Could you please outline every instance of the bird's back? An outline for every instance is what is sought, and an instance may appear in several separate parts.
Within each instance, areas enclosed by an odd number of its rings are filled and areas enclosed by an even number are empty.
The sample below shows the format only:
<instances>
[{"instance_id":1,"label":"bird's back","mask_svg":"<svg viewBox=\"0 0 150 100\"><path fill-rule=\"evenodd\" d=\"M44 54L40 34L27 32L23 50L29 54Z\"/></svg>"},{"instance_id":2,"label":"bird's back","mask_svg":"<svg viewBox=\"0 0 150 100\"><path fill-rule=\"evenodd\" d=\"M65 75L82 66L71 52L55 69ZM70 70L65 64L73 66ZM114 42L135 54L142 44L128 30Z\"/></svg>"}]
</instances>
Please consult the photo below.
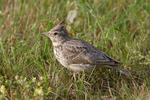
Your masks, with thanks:
<instances>
[{"instance_id":1,"label":"bird's back","mask_svg":"<svg viewBox=\"0 0 150 100\"><path fill-rule=\"evenodd\" d=\"M117 65L120 63L118 62L107 55L103 52L98 49L85 41L77 39L70 39L70 40L63 43L63 47L64 57L67 57L65 58L70 59L71 62L80 64L81 63L96 65Z\"/></svg>"}]
</instances>

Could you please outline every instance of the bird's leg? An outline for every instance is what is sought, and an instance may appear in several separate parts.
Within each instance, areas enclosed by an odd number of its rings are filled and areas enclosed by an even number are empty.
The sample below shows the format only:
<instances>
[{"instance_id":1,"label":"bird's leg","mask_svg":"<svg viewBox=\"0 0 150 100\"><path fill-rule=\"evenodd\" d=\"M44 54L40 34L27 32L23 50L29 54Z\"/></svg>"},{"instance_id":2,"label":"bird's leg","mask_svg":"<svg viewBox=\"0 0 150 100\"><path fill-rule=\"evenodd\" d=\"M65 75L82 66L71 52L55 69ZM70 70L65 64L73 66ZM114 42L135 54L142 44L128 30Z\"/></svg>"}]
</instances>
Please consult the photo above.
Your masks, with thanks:
<instances>
[{"instance_id":1,"label":"bird's leg","mask_svg":"<svg viewBox=\"0 0 150 100\"><path fill-rule=\"evenodd\" d=\"M74 72L73 74L73 78L76 83L78 76L79 78L79 73L78 72Z\"/></svg>"},{"instance_id":2,"label":"bird's leg","mask_svg":"<svg viewBox=\"0 0 150 100\"><path fill-rule=\"evenodd\" d=\"M75 82L76 80L76 73L73 73L73 78Z\"/></svg>"}]
</instances>

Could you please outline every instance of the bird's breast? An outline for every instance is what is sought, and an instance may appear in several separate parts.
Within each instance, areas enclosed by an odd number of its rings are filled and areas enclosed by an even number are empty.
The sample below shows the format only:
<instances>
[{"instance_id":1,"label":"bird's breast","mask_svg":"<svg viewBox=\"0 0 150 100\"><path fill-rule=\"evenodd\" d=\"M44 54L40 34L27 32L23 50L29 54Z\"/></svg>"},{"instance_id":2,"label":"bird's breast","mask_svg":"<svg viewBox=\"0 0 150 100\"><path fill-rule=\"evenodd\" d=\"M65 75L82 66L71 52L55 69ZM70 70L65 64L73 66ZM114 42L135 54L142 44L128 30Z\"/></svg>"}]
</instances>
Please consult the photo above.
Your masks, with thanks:
<instances>
[{"instance_id":1,"label":"bird's breast","mask_svg":"<svg viewBox=\"0 0 150 100\"><path fill-rule=\"evenodd\" d=\"M63 51L63 49L61 45L60 46L54 47L54 54L57 60L65 67L69 66L68 65L67 60L64 56Z\"/></svg>"}]
</instances>

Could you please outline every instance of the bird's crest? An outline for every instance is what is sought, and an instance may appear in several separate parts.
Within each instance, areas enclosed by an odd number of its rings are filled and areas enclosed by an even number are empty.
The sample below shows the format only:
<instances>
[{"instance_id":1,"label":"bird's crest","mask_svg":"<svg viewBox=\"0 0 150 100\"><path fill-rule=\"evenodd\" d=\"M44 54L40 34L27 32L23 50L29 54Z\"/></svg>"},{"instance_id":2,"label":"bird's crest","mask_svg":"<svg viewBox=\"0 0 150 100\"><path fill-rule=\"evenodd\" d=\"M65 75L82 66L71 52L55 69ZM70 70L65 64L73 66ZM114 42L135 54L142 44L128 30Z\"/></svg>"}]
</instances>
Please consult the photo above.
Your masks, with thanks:
<instances>
[{"instance_id":1,"label":"bird's crest","mask_svg":"<svg viewBox=\"0 0 150 100\"><path fill-rule=\"evenodd\" d=\"M61 22L56 25L56 26L51 29L53 31L62 31L60 30L64 29L65 25L65 20L62 20Z\"/></svg>"}]
</instances>

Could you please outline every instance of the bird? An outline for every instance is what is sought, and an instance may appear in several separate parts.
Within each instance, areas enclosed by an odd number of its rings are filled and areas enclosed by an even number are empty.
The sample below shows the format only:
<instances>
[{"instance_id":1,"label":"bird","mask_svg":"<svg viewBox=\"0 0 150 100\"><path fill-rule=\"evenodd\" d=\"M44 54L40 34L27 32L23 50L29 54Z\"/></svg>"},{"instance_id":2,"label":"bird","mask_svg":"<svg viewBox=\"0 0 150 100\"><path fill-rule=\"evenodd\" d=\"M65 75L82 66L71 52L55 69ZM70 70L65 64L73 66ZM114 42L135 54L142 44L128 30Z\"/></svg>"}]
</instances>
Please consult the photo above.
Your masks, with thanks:
<instances>
[{"instance_id":1,"label":"bird","mask_svg":"<svg viewBox=\"0 0 150 100\"><path fill-rule=\"evenodd\" d=\"M106 66L110 68L114 69L125 75L129 77L130 75L128 72L120 68L121 63L118 61L110 57L105 53L101 51L97 48L91 44L90 44L87 42L86 41L75 38L73 38L70 36L69 35L65 25L65 20L63 20L54 27L49 31L48 32L44 32L41 34L48 36L52 42L54 54L56 58L61 64L62 65L66 68L73 71L74 72L79 72L89 70L91 70L96 67Z\"/></svg>"}]
</instances>

